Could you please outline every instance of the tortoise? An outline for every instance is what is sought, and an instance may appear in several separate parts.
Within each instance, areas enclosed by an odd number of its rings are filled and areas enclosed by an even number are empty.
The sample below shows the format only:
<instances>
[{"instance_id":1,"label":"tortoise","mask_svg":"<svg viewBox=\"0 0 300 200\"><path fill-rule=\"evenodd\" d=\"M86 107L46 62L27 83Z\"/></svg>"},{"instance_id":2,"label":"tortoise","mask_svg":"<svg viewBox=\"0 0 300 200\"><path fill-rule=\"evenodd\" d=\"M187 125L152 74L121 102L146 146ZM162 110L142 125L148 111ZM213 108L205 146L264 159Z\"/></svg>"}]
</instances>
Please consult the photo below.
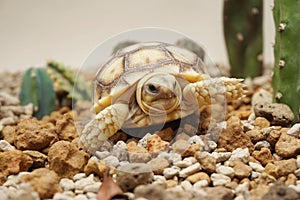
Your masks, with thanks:
<instances>
[{"instance_id":1,"label":"tortoise","mask_svg":"<svg viewBox=\"0 0 300 200\"><path fill-rule=\"evenodd\" d=\"M212 78L209 74L207 67L201 59L194 53L186 49L170 44L158 42L145 42L132 45L120 50L113 55L111 59L98 70L93 83L93 108L95 115L86 125L80 135L80 139L84 145L89 151L94 152L100 148L103 141L105 141L122 128L134 128L145 127L157 124L161 124L182 118L190 115L197 110L206 105L218 102L230 101L241 98L244 95L245 89L241 79L222 77Z\"/></svg>"}]
</instances>

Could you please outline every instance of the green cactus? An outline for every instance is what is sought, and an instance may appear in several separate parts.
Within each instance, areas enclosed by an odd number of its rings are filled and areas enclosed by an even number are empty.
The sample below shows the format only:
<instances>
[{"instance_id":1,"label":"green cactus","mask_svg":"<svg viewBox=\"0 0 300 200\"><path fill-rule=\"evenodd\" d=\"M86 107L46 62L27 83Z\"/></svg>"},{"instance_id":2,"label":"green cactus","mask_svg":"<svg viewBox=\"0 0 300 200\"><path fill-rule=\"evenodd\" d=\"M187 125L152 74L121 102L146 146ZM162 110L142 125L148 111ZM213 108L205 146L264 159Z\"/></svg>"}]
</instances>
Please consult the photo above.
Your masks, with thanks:
<instances>
[{"instance_id":1,"label":"green cactus","mask_svg":"<svg viewBox=\"0 0 300 200\"><path fill-rule=\"evenodd\" d=\"M179 46L180 47L185 48L193 52L199 56L203 61L204 59L205 53L204 49L195 42L192 40L188 38L183 38L176 41L175 45Z\"/></svg>"},{"instance_id":2,"label":"green cactus","mask_svg":"<svg viewBox=\"0 0 300 200\"><path fill-rule=\"evenodd\" d=\"M52 80L53 81L55 90L58 96L60 101L65 98L77 100L90 100L91 96L91 92L90 87L84 79L85 78L79 75L76 78L76 73L69 68L60 63L59 63L55 61L49 61L47 64L47 72ZM73 90L74 85L76 88ZM75 81L77 82L75 85Z\"/></svg>"},{"instance_id":3,"label":"green cactus","mask_svg":"<svg viewBox=\"0 0 300 200\"><path fill-rule=\"evenodd\" d=\"M263 37L262 28L263 4L263 0L253 0L249 1L243 0L225 0L224 4L223 13L223 25L225 40L231 68L231 75L235 77L254 77L258 76L262 74L262 67L263 61L262 56L263 42L262 44Z\"/></svg>"},{"instance_id":4,"label":"green cactus","mask_svg":"<svg viewBox=\"0 0 300 200\"><path fill-rule=\"evenodd\" d=\"M112 54L114 54L119 50L131 45L138 43L139 42L133 41L129 41L131 40L127 41L124 41L117 44L113 49Z\"/></svg>"},{"instance_id":5,"label":"green cactus","mask_svg":"<svg viewBox=\"0 0 300 200\"><path fill-rule=\"evenodd\" d=\"M295 115L295 123L297 120L297 118L300 107L300 43L299 39L300 29L300 0L275 0L273 13L274 17L276 32L274 52L275 60L274 73L273 77L274 101L287 104L291 108Z\"/></svg>"},{"instance_id":6,"label":"green cactus","mask_svg":"<svg viewBox=\"0 0 300 200\"><path fill-rule=\"evenodd\" d=\"M34 104L35 108L34 116L40 119L45 115L50 114L55 109L56 105L55 106L56 97L52 81L48 75L45 69L41 68L29 68L25 73L22 80L20 95L19 96L21 105L26 105L30 103Z\"/></svg>"}]
</instances>

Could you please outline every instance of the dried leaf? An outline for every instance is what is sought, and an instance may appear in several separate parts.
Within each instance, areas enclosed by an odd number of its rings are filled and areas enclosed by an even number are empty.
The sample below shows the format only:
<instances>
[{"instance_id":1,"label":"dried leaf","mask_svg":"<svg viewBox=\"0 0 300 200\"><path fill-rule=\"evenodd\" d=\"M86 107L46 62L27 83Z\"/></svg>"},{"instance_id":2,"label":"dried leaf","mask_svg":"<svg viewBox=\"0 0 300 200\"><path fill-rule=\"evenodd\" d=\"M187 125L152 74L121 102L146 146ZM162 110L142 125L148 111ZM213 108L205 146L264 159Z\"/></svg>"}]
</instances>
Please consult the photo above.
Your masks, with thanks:
<instances>
[{"instance_id":1,"label":"dried leaf","mask_svg":"<svg viewBox=\"0 0 300 200\"><path fill-rule=\"evenodd\" d=\"M121 189L113 180L109 172L109 170L108 169L106 173L104 176L102 184L98 192L97 197L98 200L109 200L118 199L123 200L128 199L126 195L124 195L122 190Z\"/></svg>"}]
</instances>

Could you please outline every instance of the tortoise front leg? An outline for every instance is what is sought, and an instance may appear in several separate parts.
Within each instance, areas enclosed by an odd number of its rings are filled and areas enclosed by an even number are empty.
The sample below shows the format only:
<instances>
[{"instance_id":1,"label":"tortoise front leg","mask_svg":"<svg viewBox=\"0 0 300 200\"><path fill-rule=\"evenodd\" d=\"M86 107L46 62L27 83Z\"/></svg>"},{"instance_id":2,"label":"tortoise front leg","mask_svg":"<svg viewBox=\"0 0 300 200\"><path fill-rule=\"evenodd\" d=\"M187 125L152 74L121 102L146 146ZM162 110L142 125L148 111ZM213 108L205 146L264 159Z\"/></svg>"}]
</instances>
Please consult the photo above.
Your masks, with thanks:
<instances>
[{"instance_id":1,"label":"tortoise front leg","mask_svg":"<svg viewBox=\"0 0 300 200\"><path fill-rule=\"evenodd\" d=\"M107 107L96 115L95 118L90 121L84 128L80 136L80 139L83 144L90 152L94 152L99 149L103 142L104 141L106 140L114 134L119 130L120 130L122 126L127 118L129 112L128 105L126 104L118 103Z\"/></svg>"},{"instance_id":2,"label":"tortoise front leg","mask_svg":"<svg viewBox=\"0 0 300 200\"><path fill-rule=\"evenodd\" d=\"M204 105L209 105L209 104L229 102L235 100L236 100L244 96L245 92L245 85L242 83L243 79L221 77L219 78L213 78L193 83L187 84L183 92L183 97L187 100L191 98L196 98L200 107Z\"/></svg>"}]
</instances>

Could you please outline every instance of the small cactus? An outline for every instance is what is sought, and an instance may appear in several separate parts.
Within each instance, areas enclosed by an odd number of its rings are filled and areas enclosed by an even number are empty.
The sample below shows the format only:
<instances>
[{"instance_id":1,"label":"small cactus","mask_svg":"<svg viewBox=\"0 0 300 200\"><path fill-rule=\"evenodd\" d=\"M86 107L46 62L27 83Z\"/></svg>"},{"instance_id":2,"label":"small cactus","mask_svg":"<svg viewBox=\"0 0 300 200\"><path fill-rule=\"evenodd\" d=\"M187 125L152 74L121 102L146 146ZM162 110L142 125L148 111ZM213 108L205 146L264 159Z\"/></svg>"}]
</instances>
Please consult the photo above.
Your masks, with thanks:
<instances>
[{"instance_id":1,"label":"small cactus","mask_svg":"<svg viewBox=\"0 0 300 200\"><path fill-rule=\"evenodd\" d=\"M25 73L22 80L21 89L19 96L21 105L26 105L31 103L35 106L35 110L33 115L39 119L41 119L45 115L49 115L55 109L56 105L55 103L56 99L56 95L54 90L52 81L48 75L45 69L41 68L29 68Z\"/></svg>"},{"instance_id":2,"label":"small cactus","mask_svg":"<svg viewBox=\"0 0 300 200\"><path fill-rule=\"evenodd\" d=\"M258 76L262 74L262 59L263 39L262 28L263 0L253 0L249 1L241 0L225 0L224 4L223 13L223 25L225 40L227 48L228 55L231 68L231 75L235 77L254 77Z\"/></svg>"},{"instance_id":3,"label":"small cactus","mask_svg":"<svg viewBox=\"0 0 300 200\"><path fill-rule=\"evenodd\" d=\"M90 87L84 79L84 78L79 75L76 78L76 73L67 67L62 64L55 61L49 61L47 64L47 72L52 80L54 85L55 90L58 96L60 101L62 101L65 97L71 100L71 99L78 100L89 100L91 97L91 92ZM73 87L77 87L74 89L73 91ZM76 84L74 83L77 82Z\"/></svg>"},{"instance_id":4,"label":"small cactus","mask_svg":"<svg viewBox=\"0 0 300 200\"><path fill-rule=\"evenodd\" d=\"M274 95L273 96L275 102L287 104L291 108L294 113L296 122L298 117L298 113L300 109L300 47L299 43L300 25L300 0L275 0L273 13L274 17L276 34L275 39L274 54L275 58L274 73L272 82L273 82Z\"/></svg>"}]
</instances>

